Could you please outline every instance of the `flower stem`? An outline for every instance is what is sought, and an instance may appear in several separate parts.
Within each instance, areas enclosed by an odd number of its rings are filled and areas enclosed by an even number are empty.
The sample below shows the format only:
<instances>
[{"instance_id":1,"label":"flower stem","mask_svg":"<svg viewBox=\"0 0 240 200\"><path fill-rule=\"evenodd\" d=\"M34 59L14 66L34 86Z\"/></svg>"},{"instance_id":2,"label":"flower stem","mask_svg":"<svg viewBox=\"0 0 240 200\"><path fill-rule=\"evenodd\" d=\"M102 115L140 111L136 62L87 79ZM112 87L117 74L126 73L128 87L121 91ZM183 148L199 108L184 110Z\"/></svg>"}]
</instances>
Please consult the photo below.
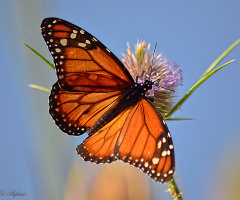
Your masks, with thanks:
<instances>
[{"instance_id":1,"label":"flower stem","mask_svg":"<svg viewBox=\"0 0 240 200\"><path fill-rule=\"evenodd\" d=\"M181 194L176 184L174 179L173 179L167 183L169 187L169 190L172 195L174 200L182 200Z\"/></svg>"}]
</instances>

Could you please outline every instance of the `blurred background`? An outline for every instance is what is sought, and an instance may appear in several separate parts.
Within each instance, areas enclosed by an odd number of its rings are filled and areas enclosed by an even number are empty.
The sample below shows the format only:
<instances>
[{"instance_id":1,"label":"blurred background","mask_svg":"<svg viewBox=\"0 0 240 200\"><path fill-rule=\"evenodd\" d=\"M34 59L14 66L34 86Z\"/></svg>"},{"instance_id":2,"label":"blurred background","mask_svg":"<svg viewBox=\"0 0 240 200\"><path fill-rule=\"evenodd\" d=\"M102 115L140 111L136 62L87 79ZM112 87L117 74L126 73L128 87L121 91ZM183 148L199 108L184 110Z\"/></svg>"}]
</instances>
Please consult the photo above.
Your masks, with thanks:
<instances>
[{"instance_id":1,"label":"blurred background","mask_svg":"<svg viewBox=\"0 0 240 200\"><path fill-rule=\"evenodd\" d=\"M42 20L47 17L59 17L83 28L95 36L117 56L126 51L126 43L129 42L133 50L138 38L152 44L158 43L157 51L162 53L170 60L175 60L183 71L183 86L179 87L178 96L182 97L209 66L221 53L240 37L240 0L186 1L140 1L124 1L42 0L9 0L0 2L0 36L1 40L0 57L0 110L0 189L6 193L12 190L26 194L18 199L40 199L84 200L107 199L111 200L134 199L154 200L161 199L168 200L172 199L166 184L155 183L140 171L119 161L106 165L98 165L84 162L75 152L76 146L81 143L85 136L71 137L61 132L56 126L48 113L48 94L28 87L30 83L50 88L56 80L55 72L21 43L25 42L51 61L50 55L40 33L40 25ZM240 89L240 45L223 60L221 64L233 59L237 59L233 63L219 71L199 88L173 117L195 118L189 121L166 122L172 134L175 147L176 163L176 173L175 178L184 199L206 200L211 199L240 199ZM0 199L12 199L12 196L0 196Z\"/></svg>"}]
</instances>

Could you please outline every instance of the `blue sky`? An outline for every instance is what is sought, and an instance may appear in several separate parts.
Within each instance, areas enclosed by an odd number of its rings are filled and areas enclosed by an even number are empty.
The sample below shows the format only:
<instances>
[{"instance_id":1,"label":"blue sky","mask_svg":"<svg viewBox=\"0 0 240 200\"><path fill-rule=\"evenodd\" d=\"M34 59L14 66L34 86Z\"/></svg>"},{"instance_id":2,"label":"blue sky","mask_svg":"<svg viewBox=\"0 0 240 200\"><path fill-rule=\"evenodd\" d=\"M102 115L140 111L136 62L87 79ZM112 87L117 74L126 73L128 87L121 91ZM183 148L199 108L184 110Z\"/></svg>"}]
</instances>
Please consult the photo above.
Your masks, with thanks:
<instances>
[{"instance_id":1,"label":"blue sky","mask_svg":"<svg viewBox=\"0 0 240 200\"><path fill-rule=\"evenodd\" d=\"M49 53L40 33L40 25L42 20L47 17L58 17L71 22L83 28L95 36L120 58L120 54L126 51L126 45L128 41L133 48L138 38L152 44L158 43L157 51L162 53L170 60L175 60L183 71L183 86L179 87L178 95L182 97L214 60L235 41L240 38L240 2L236 0L224 1L156 1L71 1L38 1L22 0L20 1L4 1L0 3L1 46L0 50L1 70L0 89L1 93L0 106L1 110L0 119L0 132L1 136L0 145L1 168L0 173L0 189L7 191L13 189L25 192L28 199L41 199L42 192L46 189L43 185L47 182L53 185L57 173L61 174L60 188L65 186L64 182L68 176L68 172L75 158L75 148L84 138L75 138L65 135L56 127L48 113L48 94L26 87L30 83L38 84L50 88L56 79L55 72L51 69L24 46L20 43L23 41L51 60ZM183 192L184 199L222 199L215 192L216 188L222 192L226 190L233 170L240 171L239 143L240 139L239 117L240 109L240 58L240 49L238 45L220 64L236 58L233 63L219 71L197 90L173 117L186 117L196 119L191 121L168 122L168 126L172 134L176 157L176 181ZM168 186L151 183L152 199L158 199L159 194L163 199L172 199L168 193L162 195ZM48 160L57 159L54 166ZM51 167L55 167L57 172L52 174ZM60 199L61 194L57 194L56 199Z\"/></svg>"}]
</instances>

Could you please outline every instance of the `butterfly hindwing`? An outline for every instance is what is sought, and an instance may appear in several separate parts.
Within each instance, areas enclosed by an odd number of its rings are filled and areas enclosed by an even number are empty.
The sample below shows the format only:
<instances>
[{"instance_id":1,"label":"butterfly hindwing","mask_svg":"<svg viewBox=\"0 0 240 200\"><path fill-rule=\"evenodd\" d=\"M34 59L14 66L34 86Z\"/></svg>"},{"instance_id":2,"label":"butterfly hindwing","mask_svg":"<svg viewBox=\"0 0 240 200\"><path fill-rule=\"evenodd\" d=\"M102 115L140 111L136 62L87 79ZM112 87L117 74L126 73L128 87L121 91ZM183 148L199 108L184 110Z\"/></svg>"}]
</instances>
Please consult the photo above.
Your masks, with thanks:
<instances>
[{"instance_id":1,"label":"butterfly hindwing","mask_svg":"<svg viewBox=\"0 0 240 200\"><path fill-rule=\"evenodd\" d=\"M121 160L139 168L145 173L146 173L153 179L158 182L165 182L171 180L173 175L175 166L173 144L172 139L164 120L159 112L153 106L150 101L143 98L138 103L132 110L127 117L124 125L121 130L121 132L117 141L115 149L116 157Z\"/></svg>"},{"instance_id":2,"label":"butterfly hindwing","mask_svg":"<svg viewBox=\"0 0 240 200\"><path fill-rule=\"evenodd\" d=\"M57 82L53 85L49 99L49 103L50 109L49 111L55 122L59 127L62 131L70 135L79 135L85 132L107 111L115 104L117 103L120 96L122 92L118 91L105 93L96 93L68 91L62 89Z\"/></svg>"},{"instance_id":3,"label":"butterfly hindwing","mask_svg":"<svg viewBox=\"0 0 240 200\"><path fill-rule=\"evenodd\" d=\"M96 163L109 163L117 159L115 155L115 147L121 130L123 125L124 125L125 121L132 108L131 107L127 109L126 109L122 112L116 117L98 131L90 136L81 144L77 147L77 153L82 156L82 158L86 161L88 161Z\"/></svg>"},{"instance_id":4,"label":"butterfly hindwing","mask_svg":"<svg viewBox=\"0 0 240 200\"><path fill-rule=\"evenodd\" d=\"M111 162L117 159L119 159L141 169L145 173L158 182L165 182L171 180L174 172L175 163L172 139L167 127L158 111L145 99L141 99L134 107L130 107L119 114L119 115L93 135L89 137L81 144L77 148L77 152L87 161L98 163Z\"/></svg>"}]
</instances>

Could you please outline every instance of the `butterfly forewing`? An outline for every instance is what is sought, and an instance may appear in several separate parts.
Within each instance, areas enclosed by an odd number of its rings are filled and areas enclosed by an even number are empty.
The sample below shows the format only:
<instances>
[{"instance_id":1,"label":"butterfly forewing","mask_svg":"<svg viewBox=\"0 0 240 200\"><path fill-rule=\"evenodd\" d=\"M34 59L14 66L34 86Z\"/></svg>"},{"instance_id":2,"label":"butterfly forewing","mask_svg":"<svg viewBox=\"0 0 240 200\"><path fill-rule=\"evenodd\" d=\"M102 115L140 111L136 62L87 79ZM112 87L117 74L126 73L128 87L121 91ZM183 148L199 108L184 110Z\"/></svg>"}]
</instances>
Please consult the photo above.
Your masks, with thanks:
<instances>
[{"instance_id":1,"label":"butterfly forewing","mask_svg":"<svg viewBox=\"0 0 240 200\"><path fill-rule=\"evenodd\" d=\"M71 135L78 135L83 133L91 127L100 117L104 113L114 104L122 93L122 89L125 88L130 87L133 82L132 78L128 72L119 60L100 42L90 34L84 30L70 23L60 19L54 18L47 18L42 23L41 27L43 36L53 57L58 77L58 81L52 88L51 94L49 99L50 103L50 113L61 130Z\"/></svg>"},{"instance_id":2,"label":"butterfly forewing","mask_svg":"<svg viewBox=\"0 0 240 200\"><path fill-rule=\"evenodd\" d=\"M119 90L130 87L133 83L133 79L123 65L105 46L89 33L82 29L70 23L60 19L52 18L47 18L42 23L41 27L43 36L53 57L60 85L64 90L94 92L106 92Z\"/></svg>"}]
</instances>

